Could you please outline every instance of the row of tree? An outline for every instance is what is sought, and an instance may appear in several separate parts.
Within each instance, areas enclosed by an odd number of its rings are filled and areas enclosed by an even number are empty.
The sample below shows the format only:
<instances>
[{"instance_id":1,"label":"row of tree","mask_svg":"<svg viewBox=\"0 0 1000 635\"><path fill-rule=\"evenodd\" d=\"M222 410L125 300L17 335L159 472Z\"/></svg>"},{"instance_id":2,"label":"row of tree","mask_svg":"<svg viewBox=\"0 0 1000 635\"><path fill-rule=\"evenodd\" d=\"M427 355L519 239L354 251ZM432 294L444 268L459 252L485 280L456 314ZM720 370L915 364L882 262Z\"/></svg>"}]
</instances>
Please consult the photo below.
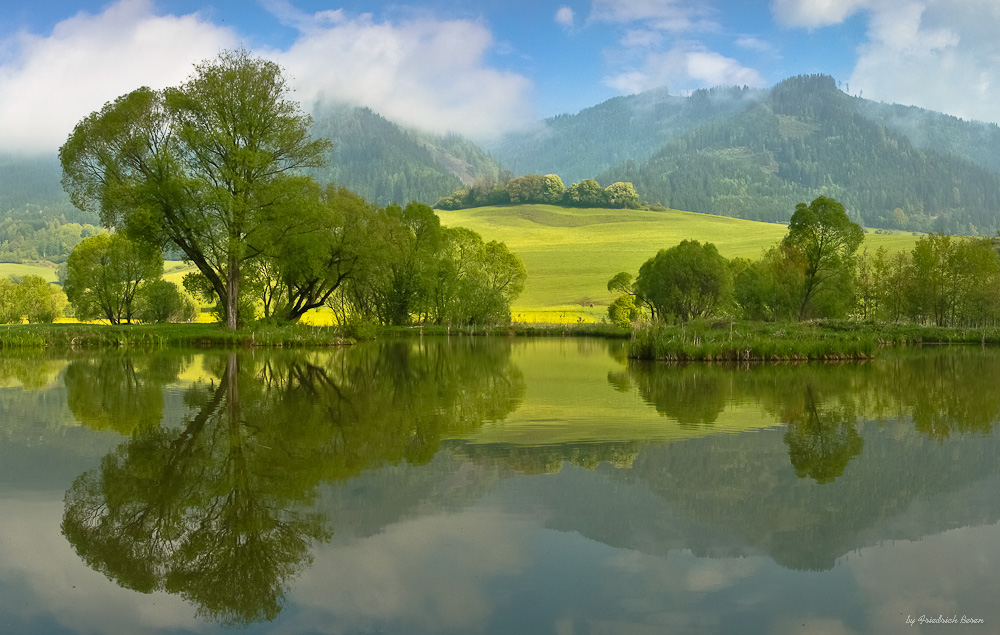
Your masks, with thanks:
<instances>
[{"instance_id":1,"label":"row of tree","mask_svg":"<svg viewBox=\"0 0 1000 635\"><path fill-rule=\"evenodd\" d=\"M266 319L295 322L307 311L323 306L331 307L342 325L354 321L399 325L417 320L439 324L493 324L510 322L510 302L522 291L526 275L522 262L500 242L486 242L472 230L444 228L430 207L416 203L378 209L347 189L330 186L318 199L320 205L300 210L299 224L312 223L311 230L294 232L246 265L238 310L241 323L260 316ZM67 262L64 288L78 320L102 319L113 323L189 321L197 314L193 299L162 278L164 260L161 253L118 232L88 237L75 248ZM219 300L204 274L191 272L184 279L185 288L207 302ZM224 317L225 308L217 305L216 313Z\"/></svg>"},{"instance_id":2,"label":"row of tree","mask_svg":"<svg viewBox=\"0 0 1000 635\"><path fill-rule=\"evenodd\" d=\"M514 204L547 204L586 208L639 208L643 204L632 183L620 181L614 183L603 189L596 180L587 179L566 188L558 175L552 174L544 175L530 174L516 178L506 177L498 181L481 180L469 188L459 189L449 196L442 198L435 204L436 208L451 210L493 205Z\"/></svg>"},{"instance_id":3,"label":"row of tree","mask_svg":"<svg viewBox=\"0 0 1000 635\"><path fill-rule=\"evenodd\" d=\"M229 51L198 65L190 79L181 86L158 90L139 88L81 120L60 150L65 186L75 206L100 214L102 222L138 244L138 250L175 248L199 270L184 281L186 289L216 302L218 315L231 329L253 317L260 306L264 317L295 321L308 311L332 302L343 315L398 325L422 318L442 323L509 320L509 302L523 287L524 267L501 243L486 243L472 232L442 229L430 206L415 203L378 209L345 188L322 187L305 171L323 167L332 143L310 137L311 120L289 96L290 88L279 66L243 51Z\"/></svg>"},{"instance_id":4,"label":"row of tree","mask_svg":"<svg viewBox=\"0 0 1000 635\"><path fill-rule=\"evenodd\" d=\"M993 325L1000 322L1000 255L991 239L962 239L933 234L920 238L912 251L889 254L885 248L856 255L864 237L862 228L850 220L840 202L821 196L808 205L800 203L792 217L786 237L755 262L744 258L724 259L713 244L687 240L652 257L641 266L634 282L630 272L619 273L608 282L608 290L622 293L608 308L609 319L618 324L630 324L644 313L653 319L682 321L710 315L726 315L751 320L783 320L856 316L866 320L905 321L943 326Z\"/></svg>"}]
</instances>

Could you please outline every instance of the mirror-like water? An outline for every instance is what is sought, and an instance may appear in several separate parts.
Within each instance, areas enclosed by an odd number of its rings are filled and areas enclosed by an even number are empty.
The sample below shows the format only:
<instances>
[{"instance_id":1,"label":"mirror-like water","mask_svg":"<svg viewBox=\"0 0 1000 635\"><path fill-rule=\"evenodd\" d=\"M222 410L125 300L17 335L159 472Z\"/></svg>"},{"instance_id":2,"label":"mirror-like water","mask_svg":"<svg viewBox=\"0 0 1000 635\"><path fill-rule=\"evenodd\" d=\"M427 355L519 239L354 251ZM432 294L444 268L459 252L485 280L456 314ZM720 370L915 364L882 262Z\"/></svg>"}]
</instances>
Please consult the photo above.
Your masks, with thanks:
<instances>
[{"instance_id":1,"label":"mirror-like water","mask_svg":"<svg viewBox=\"0 0 1000 635\"><path fill-rule=\"evenodd\" d=\"M903 351L860 365L677 366L627 363L617 342L568 339L425 338L311 352L268 351L141 355L0 356L0 632L23 633L554 633L885 633L1000 631L1000 432L1000 350L955 348Z\"/></svg>"}]
</instances>

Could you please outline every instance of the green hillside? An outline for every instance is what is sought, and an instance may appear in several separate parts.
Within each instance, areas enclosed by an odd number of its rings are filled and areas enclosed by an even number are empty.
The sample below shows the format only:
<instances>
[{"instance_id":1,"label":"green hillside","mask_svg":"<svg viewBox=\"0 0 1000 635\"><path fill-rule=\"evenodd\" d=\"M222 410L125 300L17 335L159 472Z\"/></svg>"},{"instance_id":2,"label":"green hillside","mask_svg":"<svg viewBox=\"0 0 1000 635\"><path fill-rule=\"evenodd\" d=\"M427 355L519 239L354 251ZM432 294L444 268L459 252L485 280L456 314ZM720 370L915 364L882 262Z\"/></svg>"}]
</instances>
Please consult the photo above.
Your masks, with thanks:
<instances>
[{"instance_id":1,"label":"green hillside","mask_svg":"<svg viewBox=\"0 0 1000 635\"><path fill-rule=\"evenodd\" d=\"M396 202L404 205L411 200L430 204L481 177L496 179L499 171L497 164L478 146L457 135L437 136L403 128L368 109L343 106L328 106L316 113L311 132L315 137L329 139L334 145L328 157L328 165L311 171L312 175L321 183L333 182L345 186L381 207Z\"/></svg>"},{"instance_id":2,"label":"green hillside","mask_svg":"<svg viewBox=\"0 0 1000 635\"><path fill-rule=\"evenodd\" d=\"M0 263L0 279L11 277L14 278L19 278L30 275L39 276L50 282L56 282L58 277L55 265L50 263Z\"/></svg>"},{"instance_id":3,"label":"green hillside","mask_svg":"<svg viewBox=\"0 0 1000 635\"><path fill-rule=\"evenodd\" d=\"M677 211L660 212L635 210L575 209L541 205L478 208L454 211L438 211L442 224L451 227L462 226L478 232L487 240L501 240L524 261L528 274L525 290L512 309L514 321L573 322L580 318L599 321L605 314L607 304L614 298L606 289L607 280L620 271L637 272L640 265L659 250L673 246L686 238L715 243L723 256L756 258L766 249L782 239L788 229L784 225L749 221L726 217ZM909 249L917 239L909 234L868 234L866 245L871 247L884 244L891 249Z\"/></svg>"},{"instance_id":4,"label":"green hillside","mask_svg":"<svg viewBox=\"0 0 1000 635\"><path fill-rule=\"evenodd\" d=\"M596 177L599 182L632 181L644 199L671 207L766 221L787 221L797 202L830 195L845 205L854 218L869 227L891 227L921 231L943 231L954 234L991 234L1000 228L1000 173L990 170L982 146L970 147L964 156L914 144L910 138L919 130L934 130L938 136L953 136L957 143L940 146L958 153L963 146L955 126L917 126L904 135L898 115L889 125L888 113L869 108L866 101L841 93L831 76L794 77L775 86L765 97L735 116L717 118L666 144L646 162L627 162Z\"/></svg>"},{"instance_id":5,"label":"green hillside","mask_svg":"<svg viewBox=\"0 0 1000 635\"><path fill-rule=\"evenodd\" d=\"M614 98L572 115L566 114L547 119L531 130L511 133L485 147L498 161L518 175L556 173L568 184L591 178L620 164L645 161L667 142L717 117L732 117L763 97L763 91L740 88L715 88L695 91L690 97L672 96L664 89L655 89L638 94Z\"/></svg>"}]
</instances>

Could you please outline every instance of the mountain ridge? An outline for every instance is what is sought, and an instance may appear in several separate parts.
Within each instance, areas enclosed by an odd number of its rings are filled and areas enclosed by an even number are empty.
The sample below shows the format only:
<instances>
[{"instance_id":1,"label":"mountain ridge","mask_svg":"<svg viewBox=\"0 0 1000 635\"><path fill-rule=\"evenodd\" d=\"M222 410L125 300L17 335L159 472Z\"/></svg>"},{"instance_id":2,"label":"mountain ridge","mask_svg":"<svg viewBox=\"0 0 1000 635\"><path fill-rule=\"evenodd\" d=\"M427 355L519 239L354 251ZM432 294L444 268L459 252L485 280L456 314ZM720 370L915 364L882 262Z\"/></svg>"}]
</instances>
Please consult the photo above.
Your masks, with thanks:
<instances>
[{"instance_id":1,"label":"mountain ridge","mask_svg":"<svg viewBox=\"0 0 1000 635\"><path fill-rule=\"evenodd\" d=\"M790 77L770 88L722 87L695 91L690 96L675 96L662 89L609 99L579 112L548 118L535 126L481 146L456 134L435 135L403 127L364 106L328 105L315 110L312 133L333 140L328 166L311 172L318 180L346 186L378 205L415 200L429 205L463 187L501 182L522 174L558 174L567 185L593 177L605 186L614 181L631 181L646 201L689 211L776 222L787 221L797 204L825 194L843 202L854 219L870 227L989 235L1000 229L1000 125L969 121L919 108L874 102L843 93L830 75ZM53 157L0 157L0 218L34 206L68 218L71 207L59 184L58 160Z\"/></svg>"}]
</instances>

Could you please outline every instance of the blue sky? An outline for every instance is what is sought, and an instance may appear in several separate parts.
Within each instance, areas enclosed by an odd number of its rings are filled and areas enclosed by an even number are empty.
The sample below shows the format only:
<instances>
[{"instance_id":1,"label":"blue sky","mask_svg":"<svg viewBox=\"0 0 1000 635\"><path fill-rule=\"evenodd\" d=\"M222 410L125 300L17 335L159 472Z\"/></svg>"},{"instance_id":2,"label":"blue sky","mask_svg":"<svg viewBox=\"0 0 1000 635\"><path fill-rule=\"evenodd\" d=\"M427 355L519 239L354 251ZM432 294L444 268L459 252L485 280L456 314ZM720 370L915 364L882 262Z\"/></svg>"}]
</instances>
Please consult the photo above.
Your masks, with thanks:
<instances>
[{"instance_id":1,"label":"blue sky","mask_svg":"<svg viewBox=\"0 0 1000 635\"><path fill-rule=\"evenodd\" d=\"M182 83L194 63L240 45L282 64L294 82L296 96L307 110L326 99L365 105L398 122L438 132L455 131L480 140L555 114L578 111L612 97L664 86L674 95L717 85L768 86L795 74L822 73L834 76L845 91L871 99L930 108L968 119L1000 121L1000 3L995 0L518 0L344 0L37 0L0 3L0 150L50 151L58 147L77 121L106 102L143 84L158 87Z\"/></svg>"}]
</instances>

